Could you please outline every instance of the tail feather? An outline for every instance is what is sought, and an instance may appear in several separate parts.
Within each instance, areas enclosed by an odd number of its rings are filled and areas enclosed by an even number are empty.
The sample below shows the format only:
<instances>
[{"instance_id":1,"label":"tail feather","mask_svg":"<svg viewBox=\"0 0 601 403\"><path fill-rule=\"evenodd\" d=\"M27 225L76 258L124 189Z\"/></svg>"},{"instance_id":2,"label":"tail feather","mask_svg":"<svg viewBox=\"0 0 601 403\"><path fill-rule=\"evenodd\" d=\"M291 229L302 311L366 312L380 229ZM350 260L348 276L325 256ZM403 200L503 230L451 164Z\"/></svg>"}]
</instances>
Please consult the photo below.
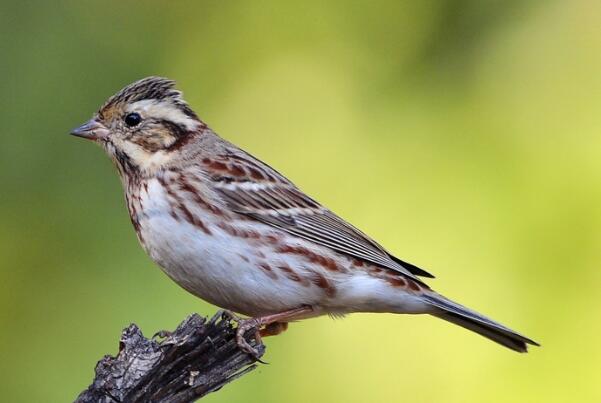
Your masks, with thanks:
<instances>
[{"instance_id":1,"label":"tail feather","mask_svg":"<svg viewBox=\"0 0 601 403\"><path fill-rule=\"evenodd\" d=\"M480 314L437 294L424 295L425 300L438 309L432 315L450 322L475 332L489 339L515 351L520 352L527 352L527 345L532 345L539 346L538 343Z\"/></svg>"}]
</instances>

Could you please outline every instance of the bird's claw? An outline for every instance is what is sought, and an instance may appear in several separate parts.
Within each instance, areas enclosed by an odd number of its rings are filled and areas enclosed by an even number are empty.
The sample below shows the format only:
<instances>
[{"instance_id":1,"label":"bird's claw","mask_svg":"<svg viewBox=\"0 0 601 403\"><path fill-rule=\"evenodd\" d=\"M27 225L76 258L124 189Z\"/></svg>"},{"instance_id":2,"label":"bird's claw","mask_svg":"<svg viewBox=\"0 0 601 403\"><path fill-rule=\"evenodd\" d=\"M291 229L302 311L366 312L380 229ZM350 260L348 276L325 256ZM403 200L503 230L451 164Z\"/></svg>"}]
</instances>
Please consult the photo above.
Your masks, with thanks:
<instances>
[{"instance_id":1,"label":"bird's claw","mask_svg":"<svg viewBox=\"0 0 601 403\"><path fill-rule=\"evenodd\" d=\"M260 355L258 350L250 345L245 338L243 333L239 331L237 331L236 338L236 342L238 346L238 348L244 352L250 355L257 360L260 361Z\"/></svg>"},{"instance_id":2,"label":"bird's claw","mask_svg":"<svg viewBox=\"0 0 601 403\"><path fill-rule=\"evenodd\" d=\"M261 355L259 350L251 346L246 339L246 335L250 330L254 331L254 338L259 346L262 342L260 331L261 324L256 318L242 318L228 310L220 310L220 315L223 319L237 323L236 334L236 342L239 349L245 353L249 354L258 362L265 363L260 359Z\"/></svg>"},{"instance_id":3,"label":"bird's claw","mask_svg":"<svg viewBox=\"0 0 601 403\"><path fill-rule=\"evenodd\" d=\"M236 330L236 341L239 348L244 352L252 356L256 361L262 362L260 359L261 355L257 348L252 347L248 342L246 338L247 333L254 332L254 337L257 345L262 345L262 340L260 334L260 328L261 324L258 320L254 318L244 319L237 320L238 326Z\"/></svg>"},{"instance_id":4,"label":"bird's claw","mask_svg":"<svg viewBox=\"0 0 601 403\"><path fill-rule=\"evenodd\" d=\"M232 311L223 309L219 311L217 316L221 316L222 319L235 322L238 324L243 321L246 320L233 313Z\"/></svg>"},{"instance_id":5,"label":"bird's claw","mask_svg":"<svg viewBox=\"0 0 601 403\"><path fill-rule=\"evenodd\" d=\"M159 330L161 331L157 331L152 337L152 339L157 339L157 338L161 339L165 339L170 337L173 333L173 332L165 330Z\"/></svg>"}]
</instances>

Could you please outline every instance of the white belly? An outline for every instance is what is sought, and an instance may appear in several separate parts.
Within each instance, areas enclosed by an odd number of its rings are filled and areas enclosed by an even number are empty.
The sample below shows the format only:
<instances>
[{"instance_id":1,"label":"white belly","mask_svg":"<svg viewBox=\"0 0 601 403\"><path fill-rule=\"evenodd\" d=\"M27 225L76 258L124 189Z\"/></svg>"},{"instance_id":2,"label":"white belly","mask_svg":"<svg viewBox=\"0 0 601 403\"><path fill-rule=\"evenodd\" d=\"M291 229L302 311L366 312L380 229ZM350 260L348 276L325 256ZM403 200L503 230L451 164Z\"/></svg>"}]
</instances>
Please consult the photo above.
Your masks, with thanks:
<instances>
[{"instance_id":1,"label":"white belly","mask_svg":"<svg viewBox=\"0 0 601 403\"><path fill-rule=\"evenodd\" d=\"M276 267L278 263L293 267L298 271L302 264L297 257L287 256L274 263L269 254L273 252L270 245L265 245L264 241L233 236L218 226L219 222L211 215L193 206L187 205L191 213L200 219L206 228L206 232L181 217L174 217L171 213L172 209L162 188L157 182L151 181L148 187L148 192L152 197L142 193L142 201L144 214L140 214L140 230L143 240L143 246L152 259L178 284L193 294L220 307L249 315L257 315L277 312L298 307L305 304L316 305L324 298L324 292L318 287L311 284L302 284L289 278ZM280 237L285 236L277 230L262 224L251 227L255 231L259 231L263 234L276 234ZM261 265L269 265L271 272L261 269Z\"/></svg>"},{"instance_id":2,"label":"white belly","mask_svg":"<svg viewBox=\"0 0 601 403\"><path fill-rule=\"evenodd\" d=\"M316 246L264 224L239 220L235 223L237 230L235 235L223 228L223 219L206 212L193 203L187 203L186 208L201 224L191 222L179 213L174 213L174 204L160 184L154 180L148 182L148 192L142 192L140 200L142 211L139 215L140 239L146 252L175 282L193 294L217 306L251 316L271 314L307 305L314 307L314 316L324 313L342 314L350 312L421 312L425 305L411 292L390 286L388 282L352 267L352 259L338 255L326 248ZM297 253L277 253L277 247L270 238L277 238L277 244L310 249L338 262L341 270L333 272ZM262 236L244 236L244 231L254 231Z\"/></svg>"}]
</instances>

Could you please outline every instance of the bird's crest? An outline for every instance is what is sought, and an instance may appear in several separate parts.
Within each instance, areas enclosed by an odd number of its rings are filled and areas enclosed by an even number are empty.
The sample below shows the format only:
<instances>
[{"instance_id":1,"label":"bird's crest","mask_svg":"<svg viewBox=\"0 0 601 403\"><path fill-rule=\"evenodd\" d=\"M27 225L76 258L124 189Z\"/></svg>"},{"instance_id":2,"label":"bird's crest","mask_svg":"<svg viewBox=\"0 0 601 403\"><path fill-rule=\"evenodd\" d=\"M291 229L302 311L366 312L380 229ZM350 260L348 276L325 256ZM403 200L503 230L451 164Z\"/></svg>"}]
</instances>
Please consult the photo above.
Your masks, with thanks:
<instances>
[{"instance_id":1,"label":"bird's crest","mask_svg":"<svg viewBox=\"0 0 601 403\"><path fill-rule=\"evenodd\" d=\"M125 87L114 95L110 97L100 109L99 112L100 116L110 115L113 111L121 106L144 100L169 101L188 116L197 119L197 116L183 99L181 91L175 89L175 81L167 78L152 76L137 81Z\"/></svg>"}]
</instances>

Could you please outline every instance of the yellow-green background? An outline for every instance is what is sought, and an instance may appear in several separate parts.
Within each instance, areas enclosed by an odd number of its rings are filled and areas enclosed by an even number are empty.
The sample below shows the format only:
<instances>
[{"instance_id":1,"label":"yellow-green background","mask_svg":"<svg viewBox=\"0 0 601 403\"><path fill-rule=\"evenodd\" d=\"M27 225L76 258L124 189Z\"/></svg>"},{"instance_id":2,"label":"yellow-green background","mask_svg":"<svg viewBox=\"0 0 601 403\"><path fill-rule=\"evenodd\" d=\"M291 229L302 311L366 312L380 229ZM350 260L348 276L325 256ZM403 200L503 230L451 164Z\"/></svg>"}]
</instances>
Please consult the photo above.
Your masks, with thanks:
<instances>
[{"instance_id":1,"label":"yellow-green background","mask_svg":"<svg viewBox=\"0 0 601 403\"><path fill-rule=\"evenodd\" d=\"M601 270L601 3L594 1L219 1L29 1L0 3L0 400L7 402L63 402L73 400L92 378L95 363L104 353L115 353L121 328L135 321L147 335L173 327L192 311L210 315L217 309L194 298L170 281L141 251L130 224L116 171L99 147L67 135L68 130L87 119L108 96L131 81L156 73L176 79L194 109L219 133L281 170L310 194L382 242L390 251L435 273L439 278L430 282L438 290L501 321L543 343L526 356L517 354L434 318L386 315L353 315L343 320L317 319L294 325L284 335L268 340L267 365L207 398L208 402L601 402Z\"/></svg>"}]
</instances>

